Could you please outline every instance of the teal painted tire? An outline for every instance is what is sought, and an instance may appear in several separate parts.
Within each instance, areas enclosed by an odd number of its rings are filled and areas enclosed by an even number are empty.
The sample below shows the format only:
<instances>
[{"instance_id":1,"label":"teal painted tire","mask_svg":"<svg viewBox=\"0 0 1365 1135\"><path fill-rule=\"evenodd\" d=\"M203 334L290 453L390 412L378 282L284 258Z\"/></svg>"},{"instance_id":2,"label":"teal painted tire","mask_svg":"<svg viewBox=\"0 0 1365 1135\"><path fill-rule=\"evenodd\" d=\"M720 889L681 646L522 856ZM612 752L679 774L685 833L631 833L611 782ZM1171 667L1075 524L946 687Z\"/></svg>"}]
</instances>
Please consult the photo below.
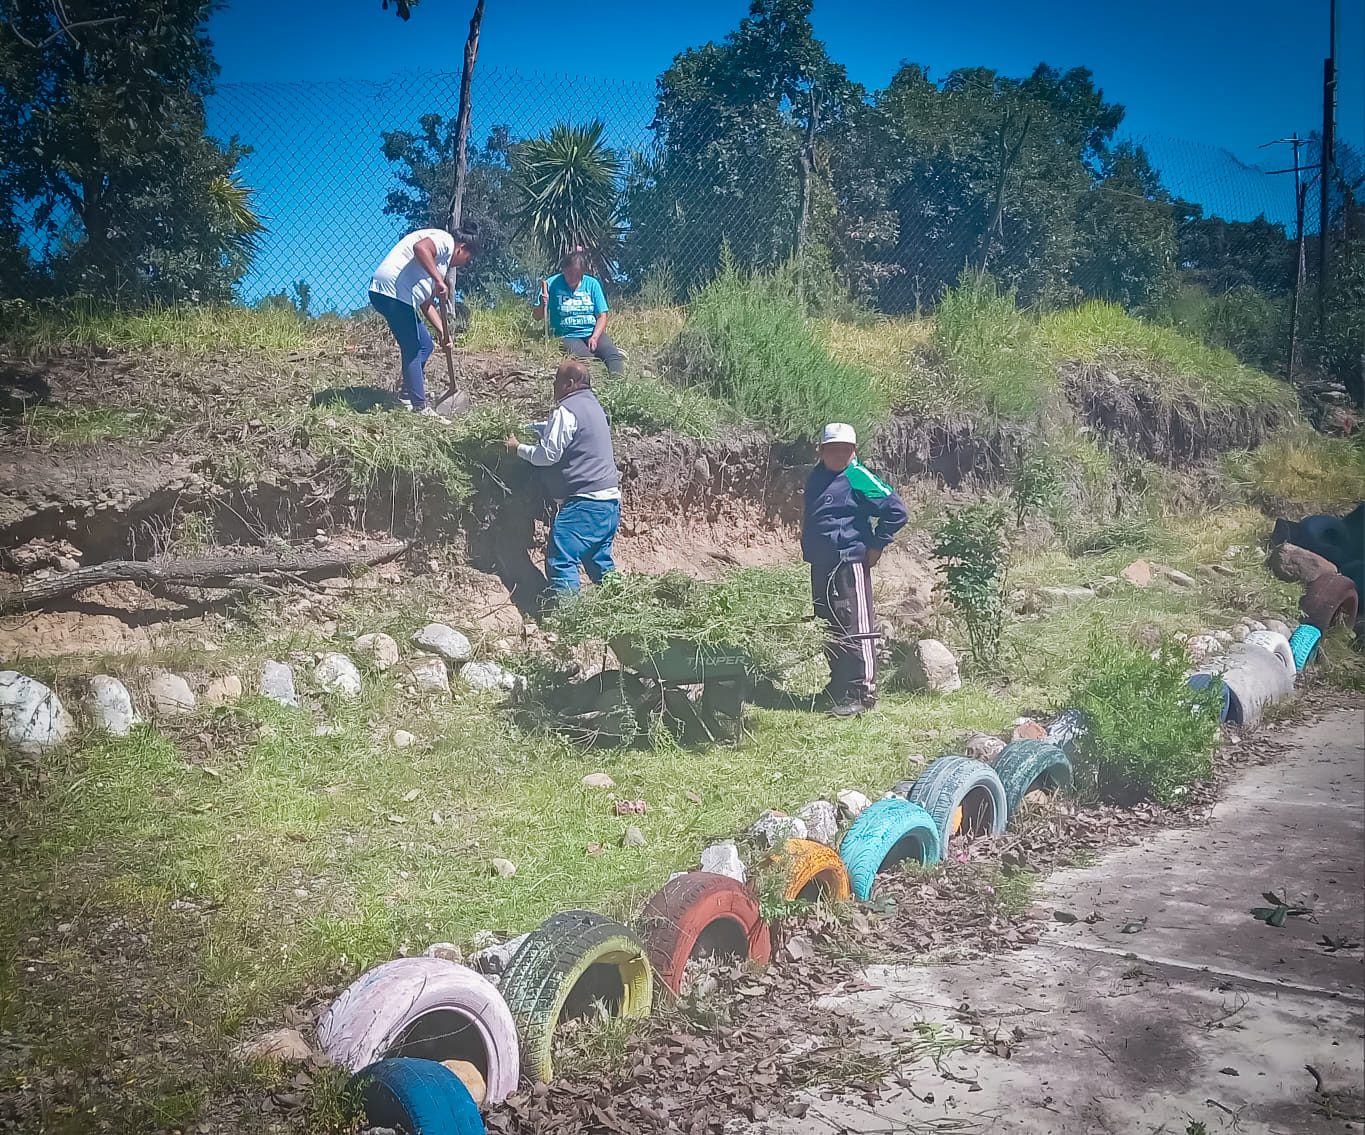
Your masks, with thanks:
<instances>
[{"instance_id":1,"label":"teal painted tire","mask_svg":"<svg viewBox=\"0 0 1365 1135\"><path fill-rule=\"evenodd\" d=\"M1322 637L1321 629L1309 623L1305 623L1298 625L1288 639L1296 669L1301 672L1316 655L1318 645Z\"/></svg>"},{"instance_id":2,"label":"teal painted tire","mask_svg":"<svg viewBox=\"0 0 1365 1135\"><path fill-rule=\"evenodd\" d=\"M350 1082L349 1094L361 1110L368 1126L390 1128L402 1135L484 1135L486 1129L477 1106L459 1077L439 1062L408 1057L399 1057L377 1061L358 1072Z\"/></svg>"},{"instance_id":3,"label":"teal painted tire","mask_svg":"<svg viewBox=\"0 0 1365 1135\"><path fill-rule=\"evenodd\" d=\"M927 766L909 795L909 801L922 807L933 819L938 830L940 855L946 855L950 839L962 829L972 834L998 835L1005 831L1009 809L1003 784L991 766L964 756L943 756Z\"/></svg>"},{"instance_id":4,"label":"teal painted tire","mask_svg":"<svg viewBox=\"0 0 1365 1135\"><path fill-rule=\"evenodd\" d=\"M880 799L867 807L854 821L840 841L839 853L846 867L855 897L867 902L873 891L878 873L908 858L914 858L923 865L932 865L940 859L938 828L932 817L921 807L898 797Z\"/></svg>"},{"instance_id":5,"label":"teal painted tire","mask_svg":"<svg viewBox=\"0 0 1365 1135\"><path fill-rule=\"evenodd\" d=\"M1028 794L1038 787L1053 793L1070 789L1073 783L1073 772L1070 760L1060 748L1045 741L1022 740L1011 743L1000 753L993 766L1004 788L1009 814L1011 818Z\"/></svg>"}]
</instances>

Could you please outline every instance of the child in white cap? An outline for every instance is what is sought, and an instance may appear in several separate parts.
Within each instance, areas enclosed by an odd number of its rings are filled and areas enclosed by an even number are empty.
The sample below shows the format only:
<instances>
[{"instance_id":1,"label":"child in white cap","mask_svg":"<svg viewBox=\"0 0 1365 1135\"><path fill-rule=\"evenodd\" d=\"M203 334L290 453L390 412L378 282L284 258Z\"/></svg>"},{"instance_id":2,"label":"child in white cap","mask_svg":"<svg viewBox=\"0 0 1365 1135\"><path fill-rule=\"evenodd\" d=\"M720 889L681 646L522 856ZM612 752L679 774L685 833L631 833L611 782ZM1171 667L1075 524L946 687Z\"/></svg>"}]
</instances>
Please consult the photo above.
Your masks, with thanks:
<instances>
[{"instance_id":1,"label":"child in white cap","mask_svg":"<svg viewBox=\"0 0 1365 1135\"><path fill-rule=\"evenodd\" d=\"M876 638L870 570L909 518L904 503L891 487L856 460L856 430L846 423L830 423L823 428L818 452L819 460L806 482L802 539L803 557L811 566L812 592L816 613L830 626L826 652L831 676L826 691L833 703L832 715L853 716L872 708L876 701L875 672Z\"/></svg>"}]
</instances>

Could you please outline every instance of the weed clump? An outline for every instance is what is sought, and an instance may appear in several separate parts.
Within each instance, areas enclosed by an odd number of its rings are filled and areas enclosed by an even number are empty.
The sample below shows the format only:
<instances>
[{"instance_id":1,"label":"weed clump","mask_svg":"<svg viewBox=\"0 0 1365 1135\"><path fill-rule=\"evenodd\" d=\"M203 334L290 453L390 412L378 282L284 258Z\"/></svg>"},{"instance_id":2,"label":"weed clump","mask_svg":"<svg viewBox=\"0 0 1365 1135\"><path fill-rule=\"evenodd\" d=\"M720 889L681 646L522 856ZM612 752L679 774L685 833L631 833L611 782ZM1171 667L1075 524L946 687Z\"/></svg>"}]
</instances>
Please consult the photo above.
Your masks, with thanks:
<instances>
[{"instance_id":1,"label":"weed clump","mask_svg":"<svg viewBox=\"0 0 1365 1135\"><path fill-rule=\"evenodd\" d=\"M939 526L934 535L933 554L939 561L947 598L965 621L973 662L984 672L998 668L1005 609L1005 581L1008 559L1004 509L996 504L981 502L961 509L949 515Z\"/></svg>"},{"instance_id":2,"label":"weed clump","mask_svg":"<svg viewBox=\"0 0 1365 1135\"><path fill-rule=\"evenodd\" d=\"M744 277L727 258L718 276L693 297L687 323L673 350L674 360L688 383L698 385L785 441L813 437L829 421L847 421L863 432L887 418L888 404L872 375L859 366L835 361L792 301L785 298L770 280Z\"/></svg>"},{"instance_id":3,"label":"weed clump","mask_svg":"<svg viewBox=\"0 0 1365 1135\"><path fill-rule=\"evenodd\" d=\"M1221 682L1213 681L1203 690L1192 690L1186 682L1187 655L1177 642L1165 641L1154 658L1143 649L1116 639L1114 635L1096 631L1091 637L1086 662L1073 689L1072 704L1087 717L1087 730L1077 741L1076 765L1080 782L1105 799L1124 803L1147 797L1166 803L1176 798L1186 786L1212 775L1212 761L1223 695Z\"/></svg>"},{"instance_id":4,"label":"weed clump","mask_svg":"<svg viewBox=\"0 0 1365 1135\"><path fill-rule=\"evenodd\" d=\"M691 647L727 647L746 655L755 674L772 678L819 653L824 642L820 631L808 617L810 604L806 573L799 567L737 569L714 581L702 581L675 571L658 576L618 573L607 578L602 585L560 602L546 621L567 644L578 645L592 641L623 641L644 654L658 653L677 640Z\"/></svg>"},{"instance_id":5,"label":"weed clump","mask_svg":"<svg viewBox=\"0 0 1365 1135\"><path fill-rule=\"evenodd\" d=\"M726 407L698 390L678 387L644 378L623 377L609 379L595 385L594 390L613 427L635 427L646 433L655 433L666 429L699 440L710 440L723 421L732 416Z\"/></svg>"}]
</instances>

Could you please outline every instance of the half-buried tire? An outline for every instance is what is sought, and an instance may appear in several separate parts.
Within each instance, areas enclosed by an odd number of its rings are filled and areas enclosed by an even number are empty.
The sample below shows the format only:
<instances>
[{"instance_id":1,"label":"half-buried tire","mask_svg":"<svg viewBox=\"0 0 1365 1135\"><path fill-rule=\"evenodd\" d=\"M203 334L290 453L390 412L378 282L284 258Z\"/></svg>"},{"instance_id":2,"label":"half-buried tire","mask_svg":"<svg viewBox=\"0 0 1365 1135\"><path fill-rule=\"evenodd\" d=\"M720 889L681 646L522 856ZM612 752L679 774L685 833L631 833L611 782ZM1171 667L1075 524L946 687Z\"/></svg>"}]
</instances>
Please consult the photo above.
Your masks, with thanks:
<instances>
[{"instance_id":1,"label":"half-buried tire","mask_svg":"<svg viewBox=\"0 0 1365 1135\"><path fill-rule=\"evenodd\" d=\"M897 796L880 799L862 811L843 836L838 850L848 874L854 896L861 901L869 900L878 874L894 867L906 859L912 859L923 865L933 865L940 857L937 825L931 816L921 807Z\"/></svg>"},{"instance_id":2,"label":"half-buried tire","mask_svg":"<svg viewBox=\"0 0 1365 1135\"><path fill-rule=\"evenodd\" d=\"M1298 672L1292 649L1287 638L1277 632L1266 630L1264 631L1251 631L1243 641L1248 645L1262 647L1275 655L1292 677Z\"/></svg>"},{"instance_id":3,"label":"half-buried tire","mask_svg":"<svg viewBox=\"0 0 1365 1135\"><path fill-rule=\"evenodd\" d=\"M1324 633L1334 625L1341 624L1354 625L1359 609L1359 598L1356 586L1352 580L1341 574L1326 574L1315 579L1306 589L1300 601L1300 606L1305 622L1314 626Z\"/></svg>"},{"instance_id":4,"label":"half-buried tire","mask_svg":"<svg viewBox=\"0 0 1365 1135\"><path fill-rule=\"evenodd\" d=\"M782 854L787 872L784 893L785 901L847 901L852 895L850 880L844 863L832 848L809 839L788 839L784 845Z\"/></svg>"},{"instance_id":5,"label":"half-buried tire","mask_svg":"<svg viewBox=\"0 0 1365 1135\"><path fill-rule=\"evenodd\" d=\"M728 876L695 870L670 881L648 901L639 919L640 931L647 944L649 960L659 984L674 995L679 995L687 964L693 957L727 956L766 965L771 958L771 935L767 923L762 919L756 898L745 886Z\"/></svg>"},{"instance_id":6,"label":"half-buried tire","mask_svg":"<svg viewBox=\"0 0 1365 1135\"><path fill-rule=\"evenodd\" d=\"M1004 832L1008 816L1008 802L1000 778L990 766L964 756L944 756L931 763L917 780L909 796L910 802L919 805L932 816L938 829L941 854L946 854L950 839L956 834L981 835L996 835Z\"/></svg>"},{"instance_id":7,"label":"half-buried tire","mask_svg":"<svg viewBox=\"0 0 1365 1135\"><path fill-rule=\"evenodd\" d=\"M1031 792L1041 790L1050 794L1069 790L1073 783L1073 772L1070 760L1060 748L1045 741L1021 740L1007 745L994 762L993 768L1003 787L1007 804L1008 816L1012 817Z\"/></svg>"},{"instance_id":8,"label":"half-buried tire","mask_svg":"<svg viewBox=\"0 0 1365 1135\"><path fill-rule=\"evenodd\" d=\"M497 1104L516 1091L519 1077L518 1039L513 1019L496 987L478 972L451 961L426 956L395 959L371 969L340 994L322 1017L317 1034L322 1049L335 1064L357 1071L385 1058L412 1057L435 1061L460 1060L474 1064L487 1084L486 1104Z\"/></svg>"},{"instance_id":9,"label":"half-buried tire","mask_svg":"<svg viewBox=\"0 0 1365 1135\"><path fill-rule=\"evenodd\" d=\"M652 978L644 944L628 927L590 911L576 910L553 915L528 936L507 967L499 987L515 1022L520 1040L522 1068L528 1076L546 1083L554 1078L553 1035L560 1022L587 1015L599 1004L616 1017L645 1017L652 1007Z\"/></svg>"},{"instance_id":10,"label":"half-buried tire","mask_svg":"<svg viewBox=\"0 0 1365 1135\"><path fill-rule=\"evenodd\" d=\"M401 1057L378 1061L364 1068L351 1079L348 1094L364 1116L367 1127L393 1129L401 1135L483 1135L486 1129L477 1106L458 1076L438 1062L417 1058Z\"/></svg>"}]
</instances>

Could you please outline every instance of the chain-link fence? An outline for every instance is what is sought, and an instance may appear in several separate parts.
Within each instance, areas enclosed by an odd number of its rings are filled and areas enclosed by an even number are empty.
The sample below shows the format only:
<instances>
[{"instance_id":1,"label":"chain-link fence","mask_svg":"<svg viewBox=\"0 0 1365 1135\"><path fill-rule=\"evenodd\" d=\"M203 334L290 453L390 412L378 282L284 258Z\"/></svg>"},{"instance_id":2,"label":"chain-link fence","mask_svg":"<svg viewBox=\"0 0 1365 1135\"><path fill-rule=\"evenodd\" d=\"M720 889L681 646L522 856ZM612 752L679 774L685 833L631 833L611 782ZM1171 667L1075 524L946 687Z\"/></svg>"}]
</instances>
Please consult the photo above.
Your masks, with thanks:
<instances>
[{"instance_id":1,"label":"chain-link fence","mask_svg":"<svg viewBox=\"0 0 1365 1135\"><path fill-rule=\"evenodd\" d=\"M1066 302L1092 295L1133 305L1152 301L1178 268L1215 292L1243 285L1281 296L1292 287L1296 260L1294 179L1245 163L1218 147L1166 138L1129 138L1090 153L1084 143L1038 144L1039 128L990 111L893 136L858 117L877 108L873 102L816 131L783 106L727 118L670 119L654 85L482 70L474 77L467 215L481 223L484 248L473 270L460 274L464 289L490 297L553 270L553 255L521 234L516 170L519 146L561 124L602 123L604 144L619 160L611 285L654 301L681 298L716 272L725 248L742 268L773 269L804 249L802 261L816 281L838 279L866 303L888 312L924 309L967 267L985 267L1017 288L1025 302ZM226 264L244 303L295 301L313 314L362 308L372 270L402 232L444 218L452 179L459 75L409 74L378 82L224 84L207 100L209 134L250 147L226 185L250 190L234 202L259 216L264 228ZM58 261L82 241L75 214L29 202L18 220L33 262ZM1318 230L1316 193L1308 193L1304 226L1310 236ZM166 272L155 262L129 271ZM118 250L116 225L106 249Z\"/></svg>"}]
</instances>

